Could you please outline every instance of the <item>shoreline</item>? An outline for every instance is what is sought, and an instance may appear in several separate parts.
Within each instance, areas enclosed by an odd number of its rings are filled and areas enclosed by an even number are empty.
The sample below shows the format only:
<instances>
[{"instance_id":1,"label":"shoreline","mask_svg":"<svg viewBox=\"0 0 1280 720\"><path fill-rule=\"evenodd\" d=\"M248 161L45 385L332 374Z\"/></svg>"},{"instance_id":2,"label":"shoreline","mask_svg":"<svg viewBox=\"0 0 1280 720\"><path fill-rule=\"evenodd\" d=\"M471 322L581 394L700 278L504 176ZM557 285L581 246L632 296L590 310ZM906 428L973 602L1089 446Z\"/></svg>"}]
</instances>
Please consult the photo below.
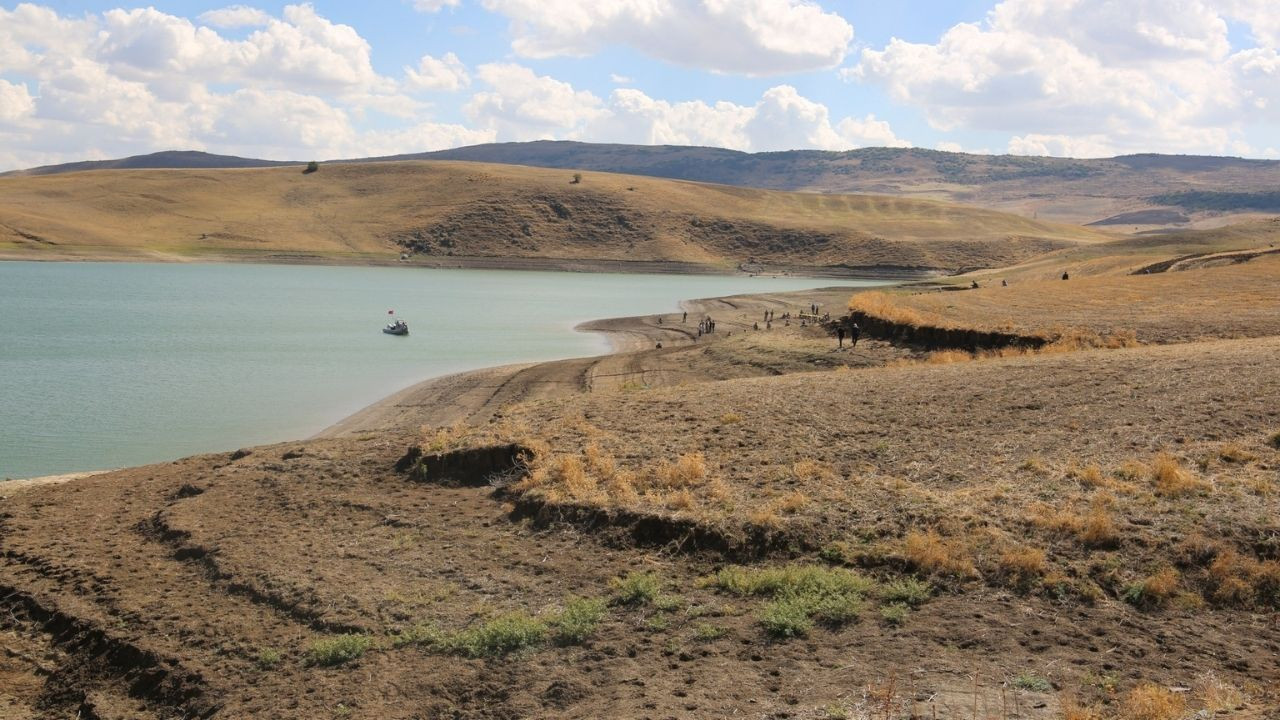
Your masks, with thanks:
<instances>
[{"instance_id":1,"label":"shoreline","mask_svg":"<svg viewBox=\"0 0 1280 720\"><path fill-rule=\"evenodd\" d=\"M909 281L946 277L954 274L942 269L893 265L843 266L773 265L743 262L736 266L663 260L463 256L413 256L406 260L393 256L356 255L350 256L281 252L262 254L215 253L207 254L185 254L161 251L112 253L99 250L79 254L73 253L52 257L29 257L0 250L0 262L184 264L245 264L423 268L436 269L493 270L634 274L736 276L770 276L824 279L851 279Z\"/></svg>"},{"instance_id":2,"label":"shoreline","mask_svg":"<svg viewBox=\"0 0 1280 720\"><path fill-rule=\"evenodd\" d=\"M830 308L832 302L841 304L857 288L820 286L805 290L690 299L678 303L682 311L584 321L575 327L575 331L601 333L609 343L610 351L600 355L480 368L427 379L378 400L307 439L348 437L377 432L399 431L416 426L447 426L458 422L479 423L494 415L504 404L626 386L638 382L648 386L723 379L715 362L692 365L684 355L730 338L734 332L749 331L752 318L765 309L799 309L811 298ZM724 331L697 339L697 315L712 315ZM686 310L690 322L676 322ZM658 325L657 317L670 318Z\"/></svg>"},{"instance_id":3,"label":"shoreline","mask_svg":"<svg viewBox=\"0 0 1280 720\"><path fill-rule=\"evenodd\" d=\"M676 318L686 310L691 319L699 314L715 314L718 324L725 314L759 308L781 308L805 304L798 298L834 295L845 298L857 288L816 285L811 289L770 293L756 293L680 300L678 312L592 319L575 324L574 331L601 334L610 348L603 354L562 359L479 367L421 380L375 400L313 434L295 439L301 441L351 436L373 432L401 430L417 425L447 426L460 421L478 421L490 415L505 403L524 398L557 395L575 383L578 390L589 390L598 384L623 375L669 374L676 372L659 360L665 352L654 347L661 342L667 352L687 348L695 342L696 322L657 324L657 316ZM11 479L0 482L0 496L41 486L59 484L118 471L114 468ZM732 329L746 328L750 324L729 320L726 326ZM702 342L703 346L720 339L707 336Z\"/></svg>"}]
</instances>

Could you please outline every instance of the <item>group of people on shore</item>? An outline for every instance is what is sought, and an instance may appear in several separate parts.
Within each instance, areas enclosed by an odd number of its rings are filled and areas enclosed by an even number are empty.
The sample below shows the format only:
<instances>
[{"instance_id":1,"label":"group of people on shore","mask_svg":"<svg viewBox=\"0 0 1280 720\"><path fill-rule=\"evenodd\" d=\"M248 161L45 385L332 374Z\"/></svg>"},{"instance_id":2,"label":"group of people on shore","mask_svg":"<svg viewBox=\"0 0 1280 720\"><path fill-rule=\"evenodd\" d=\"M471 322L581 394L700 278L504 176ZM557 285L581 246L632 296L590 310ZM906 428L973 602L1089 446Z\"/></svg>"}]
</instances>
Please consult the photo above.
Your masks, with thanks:
<instances>
[{"instance_id":1,"label":"group of people on shore","mask_svg":"<svg viewBox=\"0 0 1280 720\"><path fill-rule=\"evenodd\" d=\"M850 347L855 347L861 335L861 329L856 322L850 321L848 325L838 324L836 330L838 349L843 349L845 337L849 337L851 341ZM831 321L829 313L819 316L820 306L811 302L807 313L801 312L799 316L802 327L807 327L810 320L816 324L820 322L826 323ZM765 309L762 318L766 330L771 330L773 321L781 319L789 328L792 314L785 311L780 317L774 309ZM696 335L692 338L695 342L705 335L716 332L716 321L707 314L697 324ZM682 311L681 324L687 323L688 311ZM664 325L664 316L658 315L655 323L660 326ZM760 322L753 322L752 329L757 331L761 329ZM662 349L662 344L658 342L657 347Z\"/></svg>"}]
</instances>

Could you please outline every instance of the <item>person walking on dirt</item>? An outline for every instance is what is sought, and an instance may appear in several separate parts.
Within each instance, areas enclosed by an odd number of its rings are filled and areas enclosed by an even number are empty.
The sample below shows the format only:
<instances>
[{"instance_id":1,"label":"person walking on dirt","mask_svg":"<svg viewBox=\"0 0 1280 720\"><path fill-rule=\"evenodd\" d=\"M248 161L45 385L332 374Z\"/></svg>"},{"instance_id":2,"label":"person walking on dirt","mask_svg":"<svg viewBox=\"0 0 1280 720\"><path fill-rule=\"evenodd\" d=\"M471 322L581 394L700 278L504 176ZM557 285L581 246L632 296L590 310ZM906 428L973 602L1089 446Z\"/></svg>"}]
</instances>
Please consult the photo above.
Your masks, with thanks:
<instances>
[{"instance_id":1,"label":"person walking on dirt","mask_svg":"<svg viewBox=\"0 0 1280 720\"><path fill-rule=\"evenodd\" d=\"M687 311L682 312L682 324L684 324L687 320Z\"/></svg>"},{"instance_id":2,"label":"person walking on dirt","mask_svg":"<svg viewBox=\"0 0 1280 720\"><path fill-rule=\"evenodd\" d=\"M845 330L842 326L837 329L838 349L842 349L845 336Z\"/></svg>"},{"instance_id":3,"label":"person walking on dirt","mask_svg":"<svg viewBox=\"0 0 1280 720\"><path fill-rule=\"evenodd\" d=\"M1065 280L1069 280L1069 273L1065 270L1062 275L1062 280L1067 281Z\"/></svg>"},{"instance_id":4,"label":"person walking on dirt","mask_svg":"<svg viewBox=\"0 0 1280 720\"><path fill-rule=\"evenodd\" d=\"M850 332L851 348L855 347L860 337L861 330L858 324L855 322L851 324Z\"/></svg>"}]
</instances>

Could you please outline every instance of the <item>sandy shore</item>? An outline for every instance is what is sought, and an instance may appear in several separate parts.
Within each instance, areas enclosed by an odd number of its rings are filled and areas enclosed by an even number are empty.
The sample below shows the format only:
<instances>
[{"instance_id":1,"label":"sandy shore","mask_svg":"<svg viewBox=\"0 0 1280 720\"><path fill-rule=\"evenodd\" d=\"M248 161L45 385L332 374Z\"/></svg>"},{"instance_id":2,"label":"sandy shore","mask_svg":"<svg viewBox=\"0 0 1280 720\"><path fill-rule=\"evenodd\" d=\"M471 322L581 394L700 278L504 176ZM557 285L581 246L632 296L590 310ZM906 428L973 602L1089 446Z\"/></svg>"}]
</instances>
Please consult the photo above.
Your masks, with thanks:
<instances>
[{"instance_id":1,"label":"sandy shore","mask_svg":"<svg viewBox=\"0 0 1280 720\"><path fill-rule=\"evenodd\" d=\"M581 392L632 386L655 387L727 378L725 364L693 352L748 331L767 308L779 316L787 312L797 313L813 302L841 313L852 288L830 287L794 292L745 295L682 301L681 308L689 314L684 322L680 313L592 320L576 326L579 331L605 333L613 352L601 356L483 368L429 379L377 401L316 434L313 438L334 438L409 430L424 426L447 426L458 422L483 423L505 405ZM61 484L112 471L94 471L12 480L0 484L0 497L47 485ZM698 338L698 319L707 316L715 318L718 332ZM746 366L741 375L756 375Z\"/></svg>"},{"instance_id":2,"label":"sandy shore","mask_svg":"<svg viewBox=\"0 0 1280 720\"><path fill-rule=\"evenodd\" d=\"M761 320L765 310L773 310L779 318L786 312L798 313L814 302L839 314L853 289L840 286L793 292L755 294L683 301L681 312L588 321L576 327L580 331L606 333L614 352L600 356L488 368L430 379L380 400L317 434L318 439L402 430L424 426L447 426L458 422L483 423L504 405L576 393L631 387L655 387L761 374L759 369L746 362L736 366L704 354L709 347L753 331L753 324ZM717 332L698 337L698 320L708 315L716 321ZM780 320L775 330L781 334L785 328Z\"/></svg>"}]
</instances>

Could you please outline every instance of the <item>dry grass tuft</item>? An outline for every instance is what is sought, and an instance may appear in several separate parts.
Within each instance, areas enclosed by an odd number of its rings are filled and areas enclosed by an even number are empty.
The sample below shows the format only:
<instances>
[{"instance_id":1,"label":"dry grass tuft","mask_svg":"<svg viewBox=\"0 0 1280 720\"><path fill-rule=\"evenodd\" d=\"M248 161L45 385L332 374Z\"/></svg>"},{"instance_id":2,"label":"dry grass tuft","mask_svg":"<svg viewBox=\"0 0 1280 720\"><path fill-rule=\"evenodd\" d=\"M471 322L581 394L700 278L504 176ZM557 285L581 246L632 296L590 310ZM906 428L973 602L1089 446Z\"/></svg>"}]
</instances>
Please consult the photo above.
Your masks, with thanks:
<instances>
[{"instance_id":1,"label":"dry grass tuft","mask_svg":"<svg viewBox=\"0 0 1280 720\"><path fill-rule=\"evenodd\" d=\"M1120 539L1120 534L1110 513L1100 508L1095 508L1085 517L1083 525L1077 533L1077 537L1086 546L1096 548L1110 548L1119 545Z\"/></svg>"},{"instance_id":2,"label":"dry grass tuft","mask_svg":"<svg viewBox=\"0 0 1280 720\"><path fill-rule=\"evenodd\" d=\"M1067 472L1067 477L1077 481L1087 488L1109 487L1111 484L1098 466L1093 464L1082 467L1070 467Z\"/></svg>"},{"instance_id":3,"label":"dry grass tuft","mask_svg":"<svg viewBox=\"0 0 1280 720\"><path fill-rule=\"evenodd\" d=\"M1280 449L1280 431L1276 431L1270 435L1267 441L1270 446L1276 449Z\"/></svg>"},{"instance_id":4,"label":"dry grass tuft","mask_svg":"<svg viewBox=\"0 0 1280 720\"><path fill-rule=\"evenodd\" d=\"M1161 453L1154 461L1151 467L1151 478L1155 485L1157 494L1166 497L1178 497L1191 494L1200 494L1205 493L1211 488L1210 484L1182 466L1177 459L1166 453Z\"/></svg>"},{"instance_id":5,"label":"dry grass tuft","mask_svg":"<svg viewBox=\"0 0 1280 720\"><path fill-rule=\"evenodd\" d=\"M1044 575L1046 567L1046 555L1044 551L1037 548L1022 546L1011 546L1002 551L998 559L997 564L1002 575L1013 580L1020 585L1025 585Z\"/></svg>"},{"instance_id":6,"label":"dry grass tuft","mask_svg":"<svg viewBox=\"0 0 1280 720\"><path fill-rule=\"evenodd\" d=\"M1217 554L1208 568L1208 577L1213 589L1213 599L1221 604L1247 606L1256 604L1265 607L1280 607L1280 562L1273 560L1261 561L1244 555L1233 549L1226 549Z\"/></svg>"},{"instance_id":7,"label":"dry grass tuft","mask_svg":"<svg viewBox=\"0 0 1280 720\"><path fill-rule=\"evenodd\" d=\"M978 574L971 554L965 543L958 539L945 539L933 530L926 532L912 531L906 536L904 544L904 553L907 560L916 568L924 572L968 578L976 577Z\"/></svg>"},{"instance_id":8,"label":"dry grass tuft","mask_svg":"<svg viewBox=\"0 0 1280 720\"><path fill-rule=\"evenodd\" d=\"M900 325L948 327L948 323L941 317L930 313L926 313L897 304L889 294L878 291L871 291L854 294L848 302L848 309L853 312L858 312Z\"/></svg>"},{"instance_id":9,"label":"dry grass tuft","mask_svg":"<svg viewBox=\"0 0 1280 720\"><path fill-rule=\"evenodd\" d=\"M1142 581L1129 585L1124 592L1124 599L1134 605L1141 607L1157 607L1165 604L1177 591L1181 577L1177 570L1170 567L1160 570Z\"/></svg>"},{"instance_id":10,"label":"dry grass tuft","mask_svg":"<svg viewBox=\"0 0 1280 720\"><path fill-rule=\"evenodd\" d=\"M1145 683L1136 687L1127 694L1121 704L1121 716L1127 720L1177 720L1181 717L1186 705L1183 696L1164 687L1151 683Z\"/></svg>"},{"instance_id":11,"label":"dry grass tuft","mask_svg":"<svg viewBox=\"0 0 1280 720\"><path fill-rule=\"evenodd\" d=\"M957 350L944 350L931 352L926 359L927 364L948 364L968 362L975 360L975 356L968 352Z\"/></svg>"},{"instance_id":12,"label":"dry grass tuft","mask_svg":"<svg viewBox=\"0 0 1280 720\"><path fill-rule=\"evenodd\" d=\"M680 456L675 463L662 463L657 468L655 474L659 484L669 488L687 488L701 484L709 476L704 456L700 453L688 453Z\"/></svg>"},{"instance_id":13,"label":"dry grass tuft","mask_svg":"<svg viewBox=\"0 0 1280 720\"><path fill-rule=\"evenodd\" d=\"M1257 455L1238 443L1226 443L1218 450L1218 457L1225 462L1240 464L1252 462L1258 459Z\"/></svg>"},{"instance_id":14,"label":"dry grass tuft","mask_svg":"<svg viewBox=\"0 0 1280 720\"><path fill-rule=\"evenodd\" d=\"M1245 693L1229 682L1221 678L1212 672L1207 672L1198 676L1192 685L1194 693L1200 698L1205 710L1211 713L1226 713L1239 709L1247 700Z\"/></svg>"}]
</instances>

